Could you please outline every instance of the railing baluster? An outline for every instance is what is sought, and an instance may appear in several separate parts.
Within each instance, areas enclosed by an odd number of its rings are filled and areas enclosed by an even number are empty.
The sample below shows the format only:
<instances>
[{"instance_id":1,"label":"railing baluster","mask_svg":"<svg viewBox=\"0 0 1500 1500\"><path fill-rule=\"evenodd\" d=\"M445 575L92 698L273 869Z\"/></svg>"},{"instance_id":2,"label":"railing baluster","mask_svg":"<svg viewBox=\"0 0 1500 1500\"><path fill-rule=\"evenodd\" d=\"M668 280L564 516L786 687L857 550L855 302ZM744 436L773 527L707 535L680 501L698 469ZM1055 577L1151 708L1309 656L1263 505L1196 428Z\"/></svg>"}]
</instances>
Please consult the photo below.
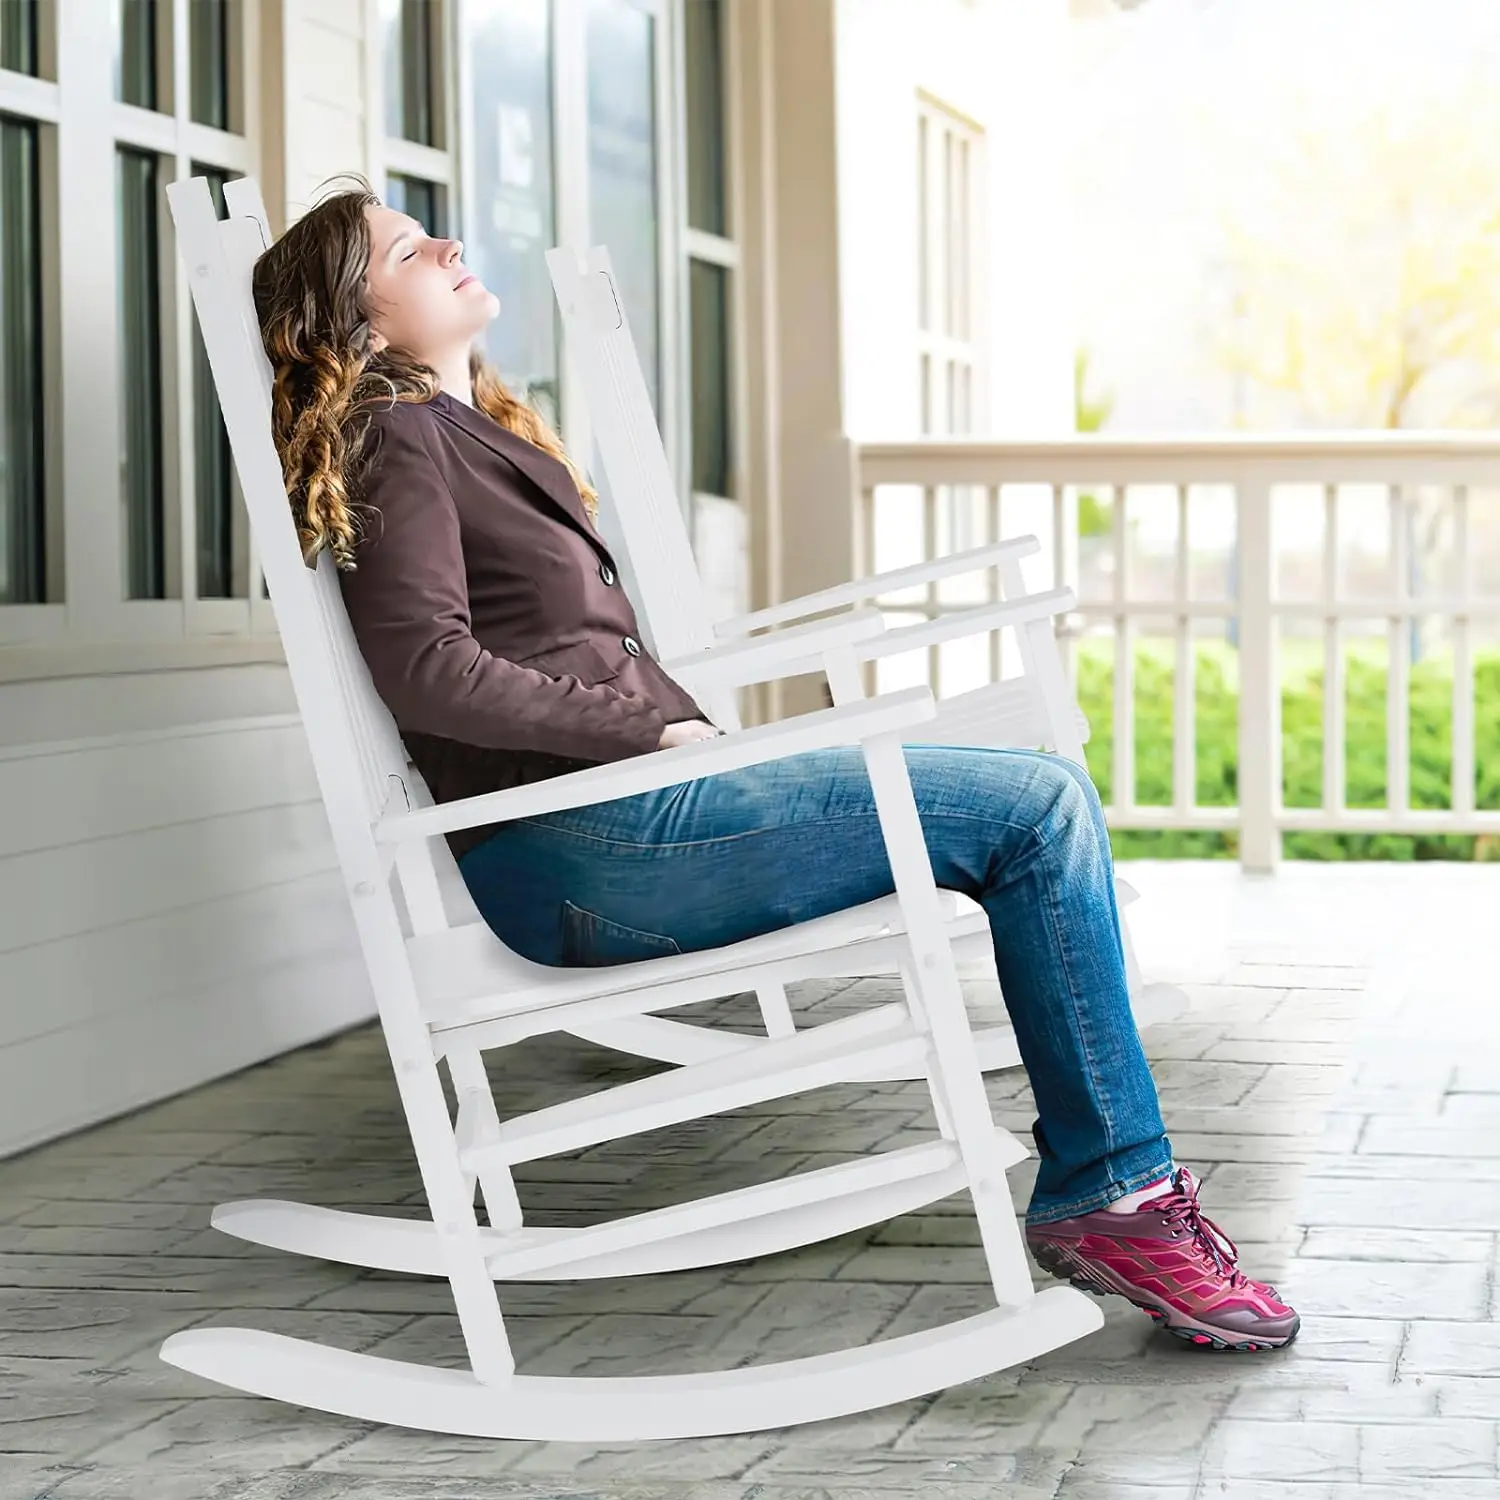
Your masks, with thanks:
<instances>
[{"instance_id":1,"label":"railing baluster","mask_svg":"<svg viewBox=\"0 0 1500 1500\"><path fill-rule=\"evenodd\" d=\"M1342 633L1340 619L1335 608L1339 594L1340 547L1338 486L1329 483L1324 494L1325 526L1323 569L1323 599L1328 609L1323 622L1324 669L1323 694L1323 805L1325 810L1335 814L1341 813L1345 805L1345 767L1346 761L1345 690Z\"/></svg>"},{"instance_id":2,"label":"railing baluster","mask_svg":"<svg viewBox=\"0 0 1500 1500\"><path fill-rule=\"evenodd\" d=\"M1077 547L1078 543L1077 508L1065 485L1054 483L1052 487L1053 587L1078 586ZM1077 616L1060 619L1057 629L1059 652L1070 691L1077 697L1077 656L1074 645L1077 628Z\"/></svg>"},{"instance_id":3,"label":"railing baluster","mask_svg":"<svg viewBox=\"0 0 1500 1500\"><path fill-rule=\"evenodd\" d=\"M1113 753L1113 807L1122 810L1133 809L1136 803L1135 761L1134 664L1134 620L1124 607L1129 601L1128 578L1129 568L1126 515L1128 486L1120 483L1112 491L1112 540L1114 559L1115 643Z\"/></svg>"},{"instance_id":4,"label":"railing baluster","mask_svg":"<svg viewBox=\"0 0 1500 1500\"><path fill-rule=\"evenodd\" d=\"M1472 591L1473 573L1470 554L1469 493L1466 486L1456 486L1453 493L1454 517L1454 542L1459 570L1457 582L1458 610L1453 619L1452 746L1452 807L1456 816L1464 817L1474 813L1476 798L1475 692L1471 618L1468 611Z\"/></svg>"},{"instance_id":5,"label":"railing baluster","mask_svg":"<svg viewBox=\"0 0 1500 1500\"><path fill-rule=\"evenodd\" d=\"M934 560L938 554L938 493L932 486L923 488L923 560ZM934 695L941 697L941 655L939 645L928 647L928 681ZM938 585L936 581L926 584L926 614L929 619L936 619L939 613Z\"/></svg>"},{"instance_id":6,"label":"railing baluster","mask_svg":"<svg viewBox=\"0 0 1500 1500\"><path fill-rule=\"evenodd\" d=\"M1236 484L1238 547L1239 652L1241 684L1238 743L1238 778L1241 819L1241 865L1246 871L1270 873L1280 860L1281 738L1277 623L1272 609L1274 556L1270 483L1265 480L1242 480Z\"/></svg>"},{"instance_id":7,"label":"railing baluster","mask_svg":"<svg viewBox=\"0 0 1500 1500\"><path fill-rule=\"evenodd\" d=\"M1194 645L1189 601L1191 590L1191 558L1189 525L1190 487L1183 483L1177 487L1178 512L1176 578L1176 660L1174 678L1173 752L1173 805L1178 817L1188 818L1196 801L1196 693Z\"/></svg>"},{"instance_id":8,"label":"railing baluster","mask_svg":"<svg viewBox=\"0 0 1500 1500\"><path fill-rule=\"evenodd\" d=\"M1387 727L1387 808L1397 816L1407 813L1410 805L1409 734L1410 636L1415 620L1415 604L1411 602L1405 489L1400 484L1388 486L1393 610L1388 620Z\"/></svg>"},{"instance_id":9,"label":"railing baluster","mask_svg":"<svg viewBox=\"0 0 1500 1500\"><path fill-rule=\"evenodd\" d=\"M986 487L986 543L998 542L1004 536L1001 527L1001 488L998 484ZM1003 645L1004 632L996 630L989 633L988 641L990 682L997 682L1002 679L1004 666ZM998 569L990 569L988 576L988 597L993 600L999 598L1002 592Z\"/></svg>"}]
</instances>

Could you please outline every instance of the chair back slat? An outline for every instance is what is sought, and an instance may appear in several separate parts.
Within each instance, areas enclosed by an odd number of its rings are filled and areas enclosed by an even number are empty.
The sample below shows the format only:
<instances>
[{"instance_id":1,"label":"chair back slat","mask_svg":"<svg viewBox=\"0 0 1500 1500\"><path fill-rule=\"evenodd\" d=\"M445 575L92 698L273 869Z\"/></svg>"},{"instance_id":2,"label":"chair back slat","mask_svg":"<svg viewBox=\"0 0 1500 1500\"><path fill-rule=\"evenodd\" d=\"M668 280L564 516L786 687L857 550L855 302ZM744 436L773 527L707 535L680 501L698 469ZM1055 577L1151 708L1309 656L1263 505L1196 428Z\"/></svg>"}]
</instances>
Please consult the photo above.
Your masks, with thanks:
<instances>
[{"instance_id":1,"label":"chair back slat","mask_svg":"<svg viewBox=\"0 0 1500 1500\"><path fill-rule=\"evenodd\" d=\"M687 656L713 643L712 622L688 532L611 261L604 246L581 255L564 247L547 252L547 262L569 339L569 352L582 376L593 438L602 464L605 498L620 511L621 531L631 539L631 559L642 612L649 619L655 650L664 658Z\"/></svg>"},{"instance_id":2,"label":"chair back slat","mask_svg":"<svg viewBox=\"0 0 1500 1500\"><path fill-rule=\"evenodd\" d=\"M395 724L374 689L349 625L332 560L325 556L311 569L303 559L271 433L272 373L262 347L251 291L251 269L265 245L265 221L238 215L219 221L206 180L197 178L170 185L168 197L214 381L317 775L346 874L353 863L366 873L375 852L372 828L407 765Z\"/></svg>"}]
</instances>

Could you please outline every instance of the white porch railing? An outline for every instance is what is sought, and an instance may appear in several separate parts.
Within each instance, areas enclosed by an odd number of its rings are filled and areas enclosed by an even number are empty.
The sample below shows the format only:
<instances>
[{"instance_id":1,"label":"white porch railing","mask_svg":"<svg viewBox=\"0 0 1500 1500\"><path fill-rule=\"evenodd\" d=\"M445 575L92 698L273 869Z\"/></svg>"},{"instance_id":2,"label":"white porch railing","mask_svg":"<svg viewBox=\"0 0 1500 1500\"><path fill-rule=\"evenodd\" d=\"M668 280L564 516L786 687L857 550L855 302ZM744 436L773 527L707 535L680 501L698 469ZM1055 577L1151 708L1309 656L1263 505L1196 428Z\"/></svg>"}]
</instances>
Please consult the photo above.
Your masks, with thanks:
<instances>
[{"instance_id":1,"label":"white porch railing","mask_svg":"<svg viewBox=\"0 0 1500 1500\"><path fill-rule=\"evenodd\" d=\"M1019 532L1040 531L1052 577L1031 584L1067 583L1081 594L1077 612L1063 630L1075 674L1080 636L1113 634L1112 827L1237 832L1242 863L1248 870L1274 869L1284 832L1500 834L1500 811L1476 807L1475 656L1490 640L1500 645L1500 578L1475 577L1475 495L1500 489L1500 440L1467 433L1153 439L1087 437L1023 443L931 439L857 446L862 560L868 572ZM1451 785L1446 807L1412 807L1409 728L1413 637L1424 621L1446 632L1452 661ZM1386 638L1385 806L1350 807L1345 786L1348 645L1361 622L1375 622ZM1197 800L1196 678L1199 641L1217 627L1228 636L1224 657L1238 673L1237 806L1199 806ZM1322 786L1317 806L1285 806L1283 795L1281 703L1283 643L1300 639L1314 656L1322 639ZM1136 641L1145 629L1173 641L1172 792L1169 805L1144 807L1136 801ZM1193 517L1211 512L1221 537L1223 597L1201 587L1204 560L1195 550ZM1107 493L1107 535L1094 538L1091 577L1080 580L1079 495ZM1412 526L1421 513L1447 573L1434 593L1413 575ZM974 602L928 592L881 602L894 613L930 616ZM1349 526L1350 506L1383 507L1384 557L1372 568L1366 527ZM1167 513L1174 539L1153 549L1129 513L1143 501ZM1500 545L1500 508L1481 540ZM1363 580L1349 580L1351 550L1363 561ZM1278 546L1278 531L1298 533L1302 546ZM928 675L941 695L941 663L934 657ZM1002 671L997 647L990 671Z\"/></svg>"}]
</instances>

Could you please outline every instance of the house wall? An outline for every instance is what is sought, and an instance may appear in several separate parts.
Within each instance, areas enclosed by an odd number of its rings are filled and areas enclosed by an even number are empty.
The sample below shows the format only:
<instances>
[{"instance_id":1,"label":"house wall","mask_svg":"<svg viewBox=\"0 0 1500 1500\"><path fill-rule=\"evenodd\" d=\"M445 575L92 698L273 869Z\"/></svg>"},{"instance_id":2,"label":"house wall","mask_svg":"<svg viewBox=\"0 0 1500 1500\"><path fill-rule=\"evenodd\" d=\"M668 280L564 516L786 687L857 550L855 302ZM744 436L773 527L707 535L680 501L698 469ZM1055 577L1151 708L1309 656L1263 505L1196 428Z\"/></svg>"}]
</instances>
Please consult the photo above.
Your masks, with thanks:
<instances>
[{"instance_id":1,"label":"house wall","mask_svg":"<svg viewBox=\"0 0 1500 1500\"><path fill-rule=\"evenodd\" d=\"M231 1072L370 1018L374 1010L290 686L275 639L104 642L78 631L56 644L0 649L0 1003L0 1156ZM284 204L299 212L326 177L366 166L364 0L261 0L258 167L273 218Z\"/></svg>"},{"instance_id":2,"label":"house wall","mask_svg":"<svg viewBox=\"0 0 1500 1500\"><path fill-rule=\"evenodd\" d=\"M856 439L887 439L919 433L917 100L925 92L983 130L986 219L979 278L986 304L982 334L987 351L987 396L975 430L992 436L1061 434L1072 431L1072 357L1067 190L1066 0L924 0L919 26L910 0L838 0L837 121L840 286L842 303L843 397L847 430Z\"/></svg>"}]
</instances>

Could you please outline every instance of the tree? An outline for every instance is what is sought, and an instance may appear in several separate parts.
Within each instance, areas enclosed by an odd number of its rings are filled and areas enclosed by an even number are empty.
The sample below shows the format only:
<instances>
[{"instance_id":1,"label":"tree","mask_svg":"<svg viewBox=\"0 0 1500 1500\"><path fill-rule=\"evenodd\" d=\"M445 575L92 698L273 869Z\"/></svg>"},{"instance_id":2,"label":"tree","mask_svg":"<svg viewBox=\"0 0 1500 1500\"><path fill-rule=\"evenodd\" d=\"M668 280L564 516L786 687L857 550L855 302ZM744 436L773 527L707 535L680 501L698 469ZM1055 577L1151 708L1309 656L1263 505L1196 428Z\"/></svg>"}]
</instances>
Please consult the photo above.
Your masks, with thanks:
<instances>
[{"instance_id":1,"label":"tree","mask_svg":"<svg viewBox=\"0 0 1500 1500\"><path fill-rule=\"evenodd\" d=\"M1477 80L1444 96L1342 101L1336 113L1307 107L1308 125L1294 132L1289 150L1253 152L1222 175L1227 197L1219 212L1224 258L1238 315L1219 337L1218 359L1227 372L1244 380L1247 424L1372 428L1493 425L1500 417L1500 220L1495 189L1500 180L1500 102Z\"/></svg>"},{"instance_id":2,"label":"tree","mask_svg":"<svg viewBox=\"0 0 1500 1500\"><path fill-rule=\"evenodd\" d=\"M1249 427L1302 426L1377 429L1490 426L1500 422L1500 109L1495 90L1478 75L1446 93L1379 93L1328 104L1292 99L1287 106L1305 124L1287 134L1289 148L1250 147L1220 178L1227 194L1218 214L1233 314L1220 328L1217 360L1236 383L1236 407ZM1414 590L1427 563L1444 549L1450 509L1446 493L1398 492ZM1412 657L1421 656L1420 630L1412 626Z\"/></svg>"}]
</instances>

